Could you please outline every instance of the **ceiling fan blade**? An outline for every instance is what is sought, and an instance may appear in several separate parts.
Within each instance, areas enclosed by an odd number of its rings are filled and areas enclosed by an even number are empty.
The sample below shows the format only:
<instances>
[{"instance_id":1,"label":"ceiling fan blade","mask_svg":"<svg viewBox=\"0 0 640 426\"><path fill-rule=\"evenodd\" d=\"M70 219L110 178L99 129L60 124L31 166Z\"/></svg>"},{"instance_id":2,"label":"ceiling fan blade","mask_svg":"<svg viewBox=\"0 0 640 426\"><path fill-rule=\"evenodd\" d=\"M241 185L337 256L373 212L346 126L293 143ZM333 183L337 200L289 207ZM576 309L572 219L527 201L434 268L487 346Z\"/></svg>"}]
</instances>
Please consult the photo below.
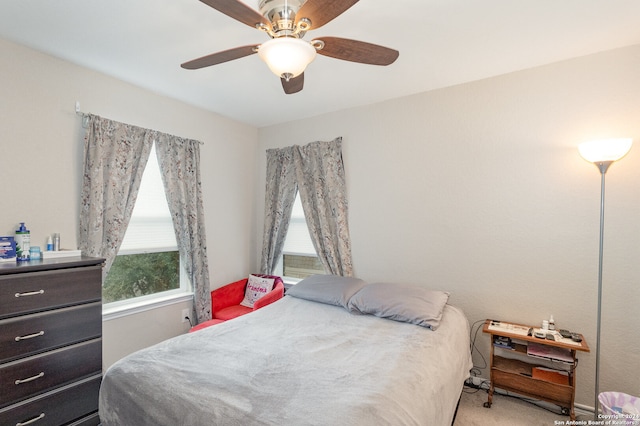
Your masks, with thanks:
<instances>
[{"instance_id":1,"label":"ceiling fan blade","mask_svg":"<svg viewBox=\"0 0 640 426\"><path fill-rule=\"evenodd\" d=\"M399 56L399 52L396 50L373 44L360 41L334 37L324 37L317 39L324 42L324 47L316 52L319 54L338 59L366 64L377 65L388 65L394 62Z\"/></svg>"},{"instance_id":2,"label":"ceiling fan blade","mask_svg":"<svg viewBox=\"0 0 640 426\"><path fill-rule=\"evenodd\" d=\"M288 94L293 94L298 92L303 89L304 81L304 72L298 76L293 78L287 81L283 78L281 78L282 85L285 93Z\"/></svg>"},{"instance_id":3,"label":"ceiling fan blade","mask_svg":"<svg viewBox=\"0 0 640 426\"><path fill-rule=\"evenodd\" d=\"M199 0L202 2L224 14L236 20L254 28L256 28L256 24L263 22L266 26L270 24L268 20L255 10L237 0Z\"/></svg>"},{"instance_id":4,"label":"ceiling fan blade","mask_svg":"<svg viewBox=\"0 0 640 426\"><path fill-rule=\"evenodd\" d=\"M249 45L235 48L201 57L181 64L182 68L193 70L215 65L236 59L238 59L256 53L256 49L259 45Z\"/></svg>"},{"instance_id":5,"label":"ceiling fan blade","mask_svg":"<svg viewBox=\"0 0 640 426\"><path fill-rule=\"evenodd\" d=\"M296 14L296 22L303 18L308 18L311 22L311 29L316 29L326 24L344 12L359 1L357 0L307 0Z\"/></svg>"}]
</instances>

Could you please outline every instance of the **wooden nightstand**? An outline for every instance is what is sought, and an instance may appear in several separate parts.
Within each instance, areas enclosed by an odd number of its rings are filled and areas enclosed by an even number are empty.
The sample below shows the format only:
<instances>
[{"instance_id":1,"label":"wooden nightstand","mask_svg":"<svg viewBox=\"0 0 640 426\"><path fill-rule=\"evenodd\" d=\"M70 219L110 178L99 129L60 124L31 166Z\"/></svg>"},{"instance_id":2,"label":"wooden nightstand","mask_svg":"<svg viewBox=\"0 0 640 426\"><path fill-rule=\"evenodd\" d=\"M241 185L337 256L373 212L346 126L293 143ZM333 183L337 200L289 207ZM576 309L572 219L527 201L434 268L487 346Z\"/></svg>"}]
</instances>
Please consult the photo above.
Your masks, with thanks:
<instances>
[{"instance_id":1,"label":"wooden nightstand","mask_svg":"<svg viewBox=\"0 0 640 426\"><path fill-rule=\"evenodd\" d=\"M577 351L589 352L590 350L583 336L581 342L575 342L571 339L547 340L528 335L528 330L538 328L525 325L486 320L482 331L489 334L491 338L490 365L491 382L486 407L491 408L494 390L498 388L556 404L567 410L572 420L575 420L574 405L577 361L576 356Z\"/></svg>"}]
</instances>

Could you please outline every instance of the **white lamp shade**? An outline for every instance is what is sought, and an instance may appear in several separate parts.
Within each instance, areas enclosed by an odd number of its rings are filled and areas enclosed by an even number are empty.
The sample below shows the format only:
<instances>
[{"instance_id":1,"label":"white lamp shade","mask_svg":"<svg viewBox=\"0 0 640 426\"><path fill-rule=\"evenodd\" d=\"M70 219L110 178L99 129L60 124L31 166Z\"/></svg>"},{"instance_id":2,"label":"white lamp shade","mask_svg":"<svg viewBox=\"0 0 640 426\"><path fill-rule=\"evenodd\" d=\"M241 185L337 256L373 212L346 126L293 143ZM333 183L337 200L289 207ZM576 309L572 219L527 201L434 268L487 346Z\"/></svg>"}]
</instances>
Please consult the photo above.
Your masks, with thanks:
<instances>
[{"instance_id":1,"label":"white lamp shade","mask_svg":"<svg viewBox=\"0 0 640 426\"><path fill-rule=\"evenodd\" d=\"M620 159L629 152L632 144L632 138L617 138L611 139L595 140L581 143L578 147L579 152L582 157L588 161L596 163L612 161L616 161Z\"/></svg>"},{"instance_id":2,"label":"white lamp shade","mask_svg":"<svg viewBox=\"0 0 640 426\"><path fill-rule=\"evenodd\" d=\"M296 77L304 72L308 64L314 60L316 55L316 49L309 43L299 39L287 37L278 38L272 39L260 45L258 52L259 57L267 64L271 71L279 77L286 78L287 75L290 78Z\"/></svg>"}]
</instances>

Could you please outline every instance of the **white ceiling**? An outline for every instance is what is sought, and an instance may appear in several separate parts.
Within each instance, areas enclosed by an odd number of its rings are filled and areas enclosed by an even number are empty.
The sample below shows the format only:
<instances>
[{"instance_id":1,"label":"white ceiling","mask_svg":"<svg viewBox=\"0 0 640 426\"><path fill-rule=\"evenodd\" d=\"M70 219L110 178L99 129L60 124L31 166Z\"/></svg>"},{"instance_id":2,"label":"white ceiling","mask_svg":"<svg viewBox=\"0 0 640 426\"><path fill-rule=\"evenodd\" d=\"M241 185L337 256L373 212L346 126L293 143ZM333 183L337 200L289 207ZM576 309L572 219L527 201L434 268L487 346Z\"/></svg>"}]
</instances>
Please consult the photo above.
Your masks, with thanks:
<instances>
[{"instance_id":1,"label":"white ceiling","mask_svg":"<svg viewBox=\"0 0 640 426\"><path fill-rule=\"evenodd\" d=\"M305 73L305 89L297 94L285 96L279 80L256 55L199 70L184 70L178 65L194 58L234 47L266 41L268 36L222 14L197 0L3 0L0 9L0 36L154 91L258 127L270 125L480 79L597 52L640 43L640 0L362 0L330 23L306 36L306 41L323 36L344 37L378 44L400 50L399 58L393 65L382 67L359 64L318 56ZM247 4L257 9L258 0L248 0Z\"/></svg>"}]
</instances>

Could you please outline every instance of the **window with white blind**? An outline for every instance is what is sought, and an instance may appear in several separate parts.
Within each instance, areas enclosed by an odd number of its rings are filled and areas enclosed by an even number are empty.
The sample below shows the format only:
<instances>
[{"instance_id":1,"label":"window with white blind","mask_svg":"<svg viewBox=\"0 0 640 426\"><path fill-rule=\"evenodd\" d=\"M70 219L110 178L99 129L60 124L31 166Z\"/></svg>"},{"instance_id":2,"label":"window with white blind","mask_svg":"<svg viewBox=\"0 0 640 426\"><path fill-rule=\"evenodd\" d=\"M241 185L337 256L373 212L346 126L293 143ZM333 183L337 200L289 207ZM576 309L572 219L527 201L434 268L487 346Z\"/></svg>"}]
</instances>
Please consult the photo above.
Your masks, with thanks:
<instances>
[{"instance_id":1,"label":"window with white blind","mask_svg":"<svg viewBox=\"0 0 640 426\"><path fill-rule=\"evenodd\" d=\"M293 282L314 274L324 274L324 269L319 258L318 258L309 233L300 197L298 192L294 202L290 223L284 245L283 252L276 269L278 275L286 277L288 281Z\"/></svg>"},{"instance_id":2,"label":"window with white blind","mask_svg":"<svg viewBox=\"0 0 640 426\"><path fill-rule=\"evenodd\" d=\"M187 280L183 275L173 226L165 194L154 145L150 154L141 182L133 213L117 256L108 273L103 286L103 303L113 307L126 304L187 292Z\"/></svg>"}]
</instances>

